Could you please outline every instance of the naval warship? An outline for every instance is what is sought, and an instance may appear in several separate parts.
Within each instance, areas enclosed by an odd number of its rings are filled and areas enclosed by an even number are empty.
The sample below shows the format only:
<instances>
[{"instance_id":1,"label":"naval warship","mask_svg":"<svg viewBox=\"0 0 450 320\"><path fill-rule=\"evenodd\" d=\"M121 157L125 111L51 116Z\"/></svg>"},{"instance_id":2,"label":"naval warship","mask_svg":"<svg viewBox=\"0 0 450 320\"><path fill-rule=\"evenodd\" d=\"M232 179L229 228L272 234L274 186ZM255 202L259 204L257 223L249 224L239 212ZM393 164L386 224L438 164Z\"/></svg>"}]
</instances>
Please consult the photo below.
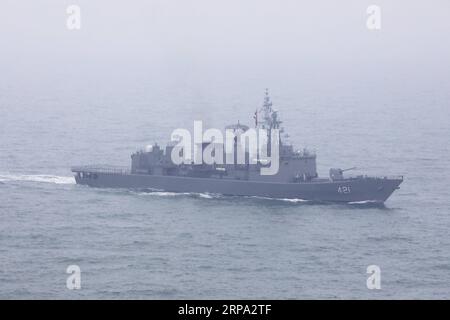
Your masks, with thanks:
<instances>
[{"instance_id":1,"label":"naval warship","mask_svg":"<svg viewBox=\"0 0 450 320\"><path fill-rule=\"evenodd\" d=\"M258 160L250 162L247 152L244 164L232 163L221 164L213 163L196 163L192 162L174 163L172 155L174 145L170 143L163 149L156 143L146 149L137 151L131 155L131 167L127 168L101 165L88 165L72 167L77 184L103 188L122 188L149 191L163 191L179 193L204 193L234 196L250 196L268 198L307 200L321 202L332 202L355 203L363 202L384 203L403 181L403 177L373 176L362 175L346 176L345 172L354 168L345 169L333 168L329 169L329 177L319 177L316 168L316 154L306 149L297 150L289 143L279 138L278 148L279 164L277 172L268 176L260 173L268 165ZM274 109L267 90L266 90L263 106L255 112L255 127L265 128L269 134L273 130L284 130L280 125L278 111ZM249 127L239 123L225 127L234 131L245 132ZM262 114L261 121L258 121L258 114ZM201 148L208 146L207 142L202 144Z\"/></svg>"}]
</instances>

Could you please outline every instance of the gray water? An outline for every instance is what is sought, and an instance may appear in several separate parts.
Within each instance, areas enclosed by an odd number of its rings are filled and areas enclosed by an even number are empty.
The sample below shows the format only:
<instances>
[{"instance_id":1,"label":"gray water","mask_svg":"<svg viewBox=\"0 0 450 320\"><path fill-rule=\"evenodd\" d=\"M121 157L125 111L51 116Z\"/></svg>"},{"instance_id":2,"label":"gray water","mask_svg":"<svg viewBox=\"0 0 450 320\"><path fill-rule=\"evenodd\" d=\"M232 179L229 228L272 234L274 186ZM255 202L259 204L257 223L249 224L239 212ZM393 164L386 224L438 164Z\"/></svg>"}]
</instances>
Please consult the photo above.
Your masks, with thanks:
<instances>
[{"instance_id":1,"label":"gray water","mask_svg":"<svg viewBox=\"0 0 450 320\"><path fill-rule=\"evenodd\" d=\"M403 174L406 180L383 207L323 204L294 201L231 197L203 194L141 193L124 190L97 189L75 185L70 170L71 165L93 163L128 165L130 152L155 141L166 142L173 127L191 128L195 119L205 119L213 127L240 119L250 124L252 111L262 103L263 84L221 82L217 87L200 82L188 84L157 84L127 80L116 85L124 90L100 83L96 86L82 86L75 96L67 83L36 83L37 89L26 85L2 87L1 103L2 107L0 157L0 298L292 298L449 298L450 282L449 149L448 103L449 95L443 86L414 91L409 88L391 89L383 87L373 94L363 86L330 85L317 92L311 87L299 94L300 85L279 85L272 89L274 103L278 105L286 128L295 146L317 148L319 175L326 175L329 166L357 166L361 172L372 174ZM66 289L66 267L73 264L81 266L81 290ZM381 268L381 290L368 290L366 268L374 264Z\"/></svg>"},{"instance_id":2,"label":"gray water","mask_svg":"<svg viewBox=\"0 0 450 320\"><path fill-rule=\"evenodd\" d=\"M425 5L414 0L378 1L382 9L382 30L366 30L366 5L357 0L338 4L323 0L308 4L298 1L144 1L122 2L77 0L82 10L82 30L67 31L65 5L53 0L34 2L17 0L1 4L0 16L0 298L19 299L143 298L148 299L205 298L356 298L360 299L399 298L450 298L450 124L450 61L448 1L438 1ZM297 147L316 150L319 175L327 177L329 167L358 167L352 174L405 175L404 183L383 206L319 204L306 202L199 194L143 193L121 190L96 189L76 185L69 168L74 165L93 164L129 165L131 153L157 141L164 145L175 128L193 129L193 120L203 120L204 126L220 128L238 121L251 125L253 112L262 104L264 89L268 86L291 142ZM66 289L67 266L78 265L81 269L81 290ZM366 285L368 265L378 265L381 270L381 290L369 290Z\"/></svg>"}]
</instances>

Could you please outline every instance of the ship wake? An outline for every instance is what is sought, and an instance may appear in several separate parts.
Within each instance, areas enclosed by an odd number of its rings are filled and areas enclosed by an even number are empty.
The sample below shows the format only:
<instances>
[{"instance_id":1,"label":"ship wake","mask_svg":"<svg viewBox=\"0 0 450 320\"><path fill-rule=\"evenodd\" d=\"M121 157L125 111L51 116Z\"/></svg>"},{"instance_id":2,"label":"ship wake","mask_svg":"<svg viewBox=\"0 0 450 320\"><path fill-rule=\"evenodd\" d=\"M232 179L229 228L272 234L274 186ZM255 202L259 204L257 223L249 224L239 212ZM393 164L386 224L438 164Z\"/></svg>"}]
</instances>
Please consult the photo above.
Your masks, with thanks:
<instances>
[{"instance_id":1,"label":"ship wake","mask_svg":"<svg viewBox=\"0 0 450 320\"><path fill-rule=\"evenodd\" d=\"M263 200L284 202L293 203L308 203L312 201L308 200L296 198L294 199L292 198L276 198L256 196L240 196L228 195L212 193L205 193L183 192L169 192L158 190L153 190L149 189L142 191L136 193L139 195L147 196L166 197L189 197L205 199L217 199L215 200L224 199L236 198L243 199L248 199Z\"/></svg>"},{"instance_id":2,"label":"ship wake","mask_svg":"<svg viewBox=\"0 0 450 320\"><path fill-rule=\"evenodd\" d=\"M45 175L41 174L35 175L11 174L0 174L0 182L4 183L11 182L33 182L42 183L65 184L76 184L74 177L61 176L51 175Z\"/></svg>"},{"instance_id":3,"label":"ship wake","mask_svg":"<svg viewBox=\"0 0 450 320\"><path fill-rule=\"evenodd\" d=\"M218 194L200 193L178 192L170 192L155 190L147 190L136 193L139 195L147 196L166 197L177 197L186 196L199 198L210 199L215 199L223 197L223 195Z\"/></svg>"},{"instance_id":4,"label":"ship wake","mask_svg":"<svg viewBox=\"0 0 450 320\"><path fill-rule=\"evenodd\" d=\"M307 200L299 198L273 198L269 197L253 196L247 196L247 198L257 199L273 201L287 202L290 203L304 203L311 202L311 200Z\"/></svg>"}]
</instances>

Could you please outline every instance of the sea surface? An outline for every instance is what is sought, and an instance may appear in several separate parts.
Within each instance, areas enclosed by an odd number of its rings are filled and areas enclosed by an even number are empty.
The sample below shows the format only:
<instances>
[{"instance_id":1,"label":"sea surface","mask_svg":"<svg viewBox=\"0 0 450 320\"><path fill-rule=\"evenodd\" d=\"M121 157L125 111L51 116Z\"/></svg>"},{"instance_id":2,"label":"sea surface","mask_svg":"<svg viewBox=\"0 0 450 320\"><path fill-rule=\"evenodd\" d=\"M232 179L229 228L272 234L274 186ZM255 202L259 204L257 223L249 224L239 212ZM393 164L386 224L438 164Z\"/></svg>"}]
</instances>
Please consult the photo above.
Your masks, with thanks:
<instances>
[{"instance_id":1,"label":"sea surface","mask_svg":"<svg viewBox=\"0 0 450 320\"><path fill-rule=\"evenodd\" d=\"M364 81L357 75L342 81L325 81L312 75L265 78L264 73L223 78L212 71L210 77L191 77L188 69L179 77L139 74L125 76L91 72L88 78L74 70L64 73L53 70L43 78L19 75L14 80L2 78L0 91L0 298L89 299L266 298L313 299L450 298L450 134L449 115L450 87L448 81L410 81L410 74L380 77ZM99 189L76 185L69 167L84 164L108 164L128 166L131 153L157 141L164 145L175 128L193 129L193 120L204 120L204 126L221 128L238 121L252 125L254 109L261 106L266 85L270 87L272 98L291 142L299 149L305 147L316 151L319 174L327 177L329 167L358 167L350 174L403 175L405 180L384 206L311 203L303 200L269 199L202 194L148 193L125 190ZM69 290L66 286L68 265L78 265L81 270L81 290ZM368 290L366 283L369 265L378 265L381 271L381 289Z\"/></svg>"}]
</instances>

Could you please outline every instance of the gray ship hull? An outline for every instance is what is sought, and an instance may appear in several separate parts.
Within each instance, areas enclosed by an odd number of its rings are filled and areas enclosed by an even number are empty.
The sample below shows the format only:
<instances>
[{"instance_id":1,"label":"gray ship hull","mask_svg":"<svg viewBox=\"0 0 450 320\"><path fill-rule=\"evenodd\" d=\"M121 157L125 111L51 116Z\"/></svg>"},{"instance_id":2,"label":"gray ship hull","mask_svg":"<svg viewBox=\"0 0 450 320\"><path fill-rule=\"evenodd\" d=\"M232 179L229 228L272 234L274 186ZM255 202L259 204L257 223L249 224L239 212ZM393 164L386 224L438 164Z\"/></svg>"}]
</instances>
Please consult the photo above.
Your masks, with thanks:
<instances>
[{"instance_id":1,"label":"gray ship hull","mask_svg":"<svg viewBox=\"0 0 450 320\"><path fill-rule=\"evenodd\" d=\"M287 199L298 199L331 202L358 202L367 201L379 203L385 202L388 198L399 186L403 180L403 177L393 178L376 178L368 177L350 178L338 181L334 181L327 179L317 179L309 182L297 183L279 183L229 179L201 178L175 176L120 173L109 173L94 171L84 171L72 170L77 173L75 177L77 184L86 185L93 187L108 188L143 189L184 193L207 193L240 196L250 196Z\"/></svg>"}]
</instances>

